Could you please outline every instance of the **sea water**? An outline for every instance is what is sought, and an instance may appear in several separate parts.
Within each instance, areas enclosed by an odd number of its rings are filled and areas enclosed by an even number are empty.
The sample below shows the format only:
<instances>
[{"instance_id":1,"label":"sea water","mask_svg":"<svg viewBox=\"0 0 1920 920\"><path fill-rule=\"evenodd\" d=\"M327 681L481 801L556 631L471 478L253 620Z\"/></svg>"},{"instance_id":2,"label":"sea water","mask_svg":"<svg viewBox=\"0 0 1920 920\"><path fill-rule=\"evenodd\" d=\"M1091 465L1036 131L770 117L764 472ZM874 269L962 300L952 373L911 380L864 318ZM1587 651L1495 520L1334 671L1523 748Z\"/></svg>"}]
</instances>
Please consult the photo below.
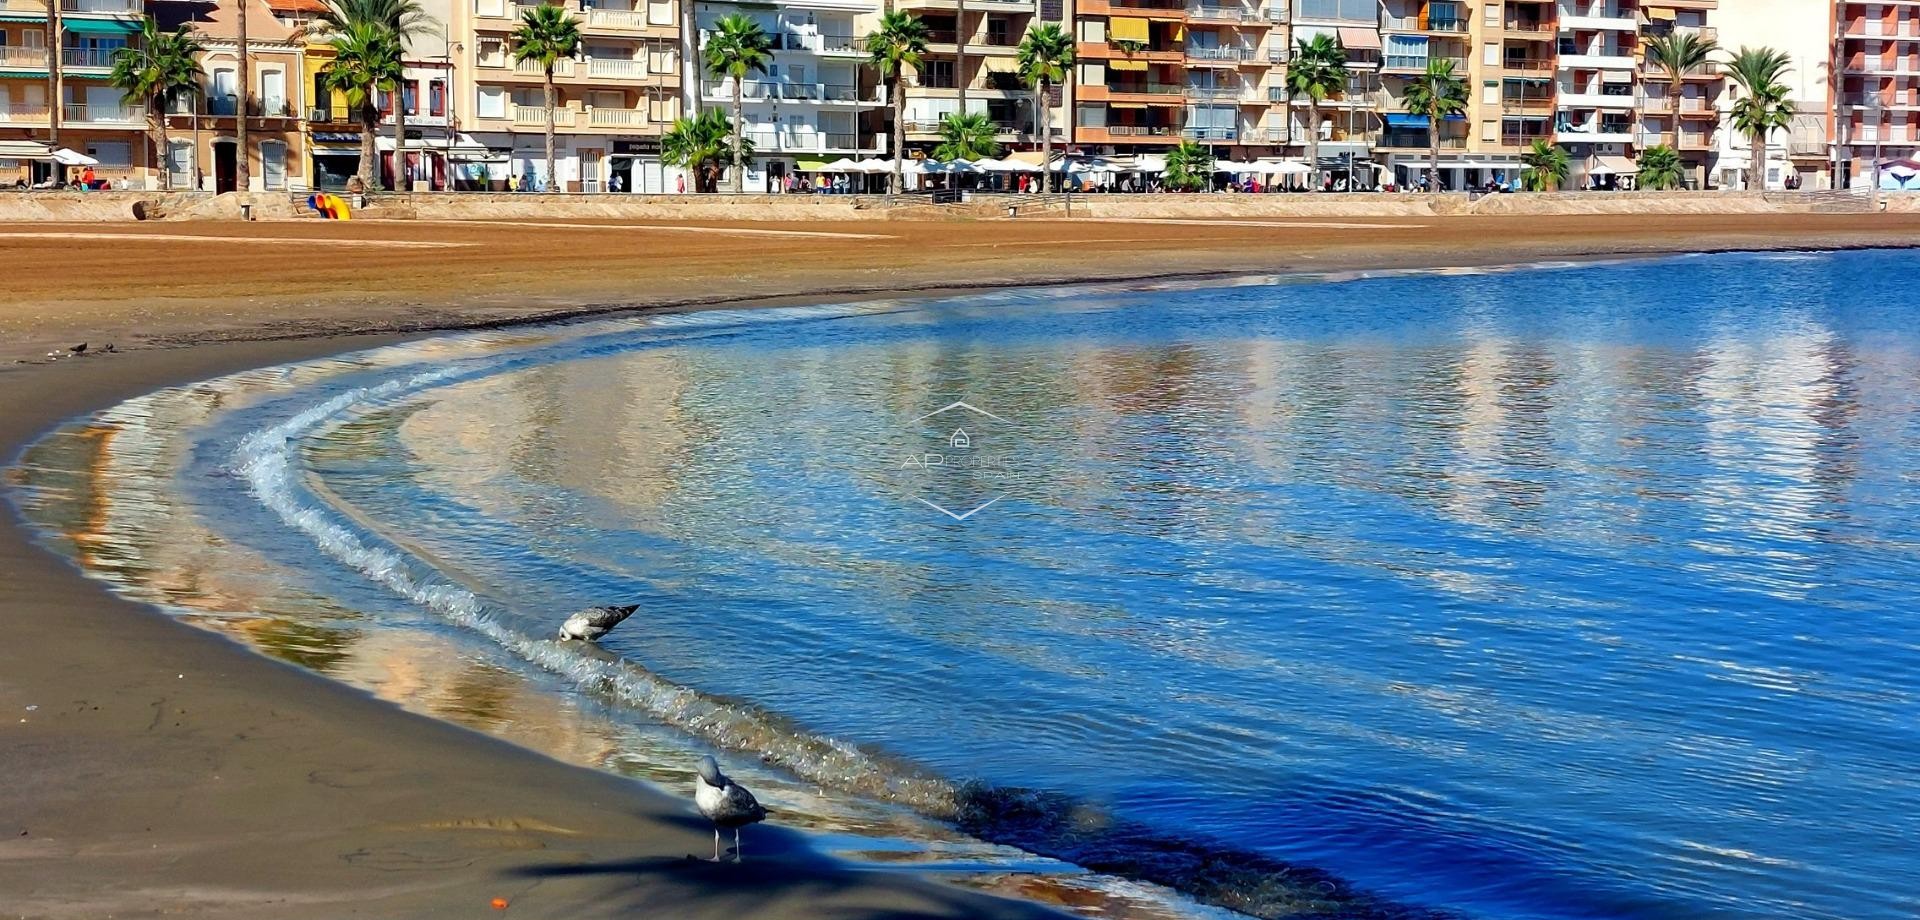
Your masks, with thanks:
<instances>
[{"instance_id":1,"label":"sea water","mask_svg":"<svg viewBox=\"0 0 1920 920\"><path fill-rule=\"evenodd\" d=\"M974 873L1088 874L1109 899L1164 912L1530 918L1910 918L1920 907L1920 389L1919 254L1877 252L1692 257L1509 269L1098 286L752 312L717 311L438 339L163 391L70 425L30 450L17 472L24 511L93 574L273 654L568 758L678 783L695 751L716 750L841 851ZM570 610L618 601L641 609L597 650L550 640Z\"/></svg>"}]
</instances>

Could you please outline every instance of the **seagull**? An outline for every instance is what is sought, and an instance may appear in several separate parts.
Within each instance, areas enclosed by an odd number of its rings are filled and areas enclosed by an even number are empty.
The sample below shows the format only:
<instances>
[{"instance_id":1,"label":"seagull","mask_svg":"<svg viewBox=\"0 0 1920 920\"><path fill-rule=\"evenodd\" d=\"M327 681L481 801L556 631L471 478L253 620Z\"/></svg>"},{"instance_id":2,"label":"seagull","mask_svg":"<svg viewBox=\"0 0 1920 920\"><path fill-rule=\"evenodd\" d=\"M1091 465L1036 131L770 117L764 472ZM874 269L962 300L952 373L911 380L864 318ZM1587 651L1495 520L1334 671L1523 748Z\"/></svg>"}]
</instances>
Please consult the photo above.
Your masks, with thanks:
<instances>
[{"instance_id":1,"label":"seagull","mask_svg":"<svg viewBox=\"0 0 1920 920\"><path fill-rule=\"evenodd\" d=\"M88 350L89 346L88 342L83 342L76 345L70 346L68 351L76 355L83 354Z\"/></svg>"},{"instance_id":2,"label":"seagull","mask_svg":"<svg viewBox=\"0 0 1920 920\"><path fill-rule=\"evenodd\" d=\"M559 641L580 640L596 642L637 610L638 605L620 606L599 606L586 609L571 615L558 630Z\"/></svg>"},{"instance_id":3,"label":"seagull","mask_svg":"<svg viewBox=\"0 0 1920 920\"><path fill-rule=\"evenodd\" d=\"M721 773L713 756L702 756L696 781L695 802L698 810L714 824L714 862L720 861L720 828L733 828L735 841L734 849L736 861L741 861L739 827L762 821L768 814L749 791Z\"/></svg>"}]
</instances>

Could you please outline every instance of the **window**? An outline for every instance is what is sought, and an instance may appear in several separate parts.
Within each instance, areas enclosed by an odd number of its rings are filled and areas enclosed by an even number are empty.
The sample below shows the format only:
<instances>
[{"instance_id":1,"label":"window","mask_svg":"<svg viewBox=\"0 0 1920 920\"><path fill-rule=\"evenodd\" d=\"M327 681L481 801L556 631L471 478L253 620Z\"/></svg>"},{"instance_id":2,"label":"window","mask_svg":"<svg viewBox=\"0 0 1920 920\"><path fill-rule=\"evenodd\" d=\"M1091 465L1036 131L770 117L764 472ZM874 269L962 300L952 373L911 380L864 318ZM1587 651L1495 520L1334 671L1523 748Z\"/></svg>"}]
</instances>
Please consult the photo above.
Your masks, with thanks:
<instances>
[{"instance_id":1,"label":"window","mask_svg":"<svg viewBox=\"0 0 1920 920\"><path fill-rule=\"evenodd\" d=\"M1500 62L1500 45L1493 43L1488 43L1483 46L1483 64L1493 66L1498 66Z\"/></svg>"},{"instance_id":2,"label":"window","mask_svg":"<svg viewBox=\"0 0 1920 920\"><path fill-rule=\"evenodd\" d=\"M1500 133L1499 123L1491 120L1481 122L1481 140L1484 142L1498 142Z\"/></svg>"},{"instance_id":3,"label":"window","mask_svg":"<svg viewBox=\"0 0 1920 920\"><path fill-rule=\"evenodd\" d=\"M446 85L444 81L436 79L429 82L429 114L438 117L446 115Z\"/></svg>"},{"instance_id":4,"label":"window","mask_svg":"<svg viewBox=\"0 0 1920 920\"><path fill-rule=\"evenodd\" d=\"M321 74L315 74L312 96L314 101L313 106L313 113L316 117L310 120L323 121L330 121L332 117L332 107L333 95L331 91L326 85L326 77Z\"/></svg>"},{"instance_id":5,"label":"window","mask_svg":"<svg viewBox=\"0 0 1920 920\"><path fill-rule=\"evenodd\" d=\"M503 87L495 86L479 86L478 91L476 111L479 118L503 118L507 117L506 104L506 93Z\"/></svg>"},{"instance_id":6,"label":"window","mask_svg":"<svg viewBox=\"0 0 1920 920\"><path fill-rule=\"evenodd\" d=\"M1497 3L1488 3L1484 5L1483 24L1489 26L1499 26L1502 22L1502 6Z\"/></svg>"},{"instance_id":7,"label":"window","mask_svg":"<svg viewBox=\"0 0 1920 920\"><path fill-rule=\"evenodd\" d=\"M262 115L270 116L285 115L287 102L285 72L278 70L262 70L260 76L260 88Z\"/></svg>"},{"instance_id":8,"label":"window","mask_svg":"<svg viewBox=\"0 0 1920 920\"><path fill-rule=\"evenodd\" d=\"M650 25L669 25L674 23L674 15L672 3L668 0L651 0L647 4L647 20Z\"/></svg>"},{"instance_id":9,"label":"window","mask_svg":"<svg viewBox=\"0 0 1920 920\"><path fill-rule=\"evenodd\" d=\"M475 0L475 11L479 16L505 17L507 8L506 0Z\"/></svg>"},{"instance_id":10,"label":"window","mask_svg":"<svg viewBox=\"0 0 1920 920\"><path fill-rule=\"evenodd\" d=\"M1082 127L1095 128L1104 128L1107 123L1107 108L1103 105L1083 105L1078 107L1077 124Z\"/></svg>"},{"instance_id":11,"label":"window","mask_svg":"<svg viewBox=\"0 0 1920 920\"><path fill-rule=\"evenodd\" d=\"M418 101L418 84L410 80L401 84L402 101L405 113L410 116L419 114Z\"/></svg>"},{"instance_id":12,"label":"window","mask_svg":"<svg viewBox=\"0 0 1920 920\"><path fill-rule=\"evenodd\" d=\"M286 160L287 146L281 141L262 141L259 146L261 158L264 187L269 190L283 190L286 185Z\"/></svg>"},{"instance_id":13,"label":"window","mask_svg":"<svg viewBox=\"0 0 1920 920\"><path fill-rule=\"evenodd\" d=\"M952 88L956 87L954 60L932 60L926 62L920 74L920 85L924 87L937 88Z\"/></svg>"},{"instance_id":14,"label":"window","mask_svg":"<svg viewBox=\"0 0 1920 920\"><path fill-rule=\"evenodd\" d=\"M238 103L236 73L235 69L214 69L212 85L208 100L208 112L213 115L234 115Z\"/></svg>"},{"instance_id":15,"label":"window","mask_svg":"<svg viewBox=\"0 0 1920 920\"><path fill-rule=\"evenodd\" d=\"M995 17L988 17L987 26L987 43L991 45L998 45L1002 46L1010 44L1009 37L1008 23L1005 18Z\"/></svg>"},{"instance_id":16,"label":"window","mask_svg":"<svg viewBox=\"0 0 1920 920\"><path fill-rule=\"evenodd\" d=\"M179 189L188 188L191 184L194 148L193 144L190 140L180 139L172 139L169 143L166 166L172 187Z\"/></svg>"},{"instance_id":17,"label":"window","mask_svg":"<svg viewBox=\"0 0 1920 920\"><path fill-rule=\"evenodd\" d=\"M507 65L504 43L498 39L483 39L478 42L476 50L477 65L484 67L503 67Z\"/></svg>"},{"instance_id":18,"label":"window","mask_svg":"<svg viewBox=\"0 0 1920 920\"><path fill-rule=\"evenodd\" d=\"M122 141L89 141L86 146L86 153L99 161L100 166L104 168L123 169L131 167L131 143Z\"/></svg>"}]
</instances>

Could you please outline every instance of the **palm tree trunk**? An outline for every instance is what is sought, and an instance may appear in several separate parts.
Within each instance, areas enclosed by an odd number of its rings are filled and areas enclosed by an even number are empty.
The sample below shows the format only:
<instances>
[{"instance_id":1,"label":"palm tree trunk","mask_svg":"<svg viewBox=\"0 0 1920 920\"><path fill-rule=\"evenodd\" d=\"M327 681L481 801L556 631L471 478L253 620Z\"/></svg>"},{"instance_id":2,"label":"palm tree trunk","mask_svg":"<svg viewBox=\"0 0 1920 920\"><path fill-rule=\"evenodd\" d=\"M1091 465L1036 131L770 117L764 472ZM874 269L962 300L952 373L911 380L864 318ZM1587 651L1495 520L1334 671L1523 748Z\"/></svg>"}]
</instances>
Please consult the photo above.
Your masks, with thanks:
<instances>
[{"instance_id":1,"label":"palm tree trunk","mask_svg":"<svg viewBox=\"0 0 1920 920\"><path fill-rule=\"evenodd\" d=\"M361 126L361 157L358 171L363 193L372 193L377 189L376 182L377 146L376 142L379 114L374 102L376 89L370 85L365 89L365 97L359 111Z\"/></svg>"},{"instance_id":2,"label":"palm tree trunk","mask_svg":"<svg viewBox=\"0 0 1920 920\"><path fill-rule=\"evenodd\" d=\"M1050 114L1047 99L1046 81L1042 80L1035 86L1035 102L1040 122L1042 138L1043 152L1041 192L1048 192L1052 176L1051 163L1051 145Z\"/></svg>"},{"instance_id":3,"label":"palm tree trunk","mask_svg":"<svg viewBox=\"0 0 1920 920\"><path fill-rule=\"evenodd\" d=\"M155 98L155 120L158 132L160 156L160 177L162 190L171 190L170 148L165 109L166 96L163 94Z\"/></svg>"},{"instance_id":4,"label":"palm tree trunk","mask_svg":"<svg viewBox=\"0 0 1920 920\"><path fill-rule=\"evenodd\" d=\"M1765 192L1765 181L1766 153L1766 131L1762 129L1754 132L1752 139L1752 159L1749 172L1749 185L1751 190Z\"/></svg>"},{"instance_id":5,"label":"palm tree trunk","mask_svg":"<svg viewBox=\"0 0 1920 920\"><path fill-rule=\"evenodd\" d=\"M744 165L742 161L742 144L744 128L743 111L743 91L744 73L735 75L734 81L732 110L733 114L733 123L731 133L731 184L733 193L740 194L744 189Z\"/></svg>"},{"instance_id":6,"label":"palm tree trunk","mask_svg":"<svg viewBox=\"0 0 1920 920\"><path fill-rule=\"evenodd\" d=\"M892 138L893 165L890 180L890 193L897 195L903 192L902 168L903 164L905 123L904 116L905 99L904 94L904 74L897 72L894 78L893 88L894 130Z\"/></svg>"},{"instance_id":7,"label":"palm tree trunk","mask_svg":"<svg viewBox=\"0 0 1920 920\"><path fill-rule=\"evenodd\" d=\"M235 190L241 192L250 192L250 165L248 129L248 116L251 87L251 72L247 25L247 1L237 3L236 36L238 63L239 102L235 117L236 121Z\"/></svg>"},{"instance_id":8,"label":"palm tree trunk","mask_svg":"<svg viewBox=\"0 0 1920 920\"><path fill-rule=\"evenodd\" d=\"M1318 146L1320 119L1317 100L1309 94L1310 119L1309 130L1309 165L1311 170L1310 177L1313 186L1311 190L1316 191L1320 188Z\"/></svg>"},{"instance_id":9,"label":"palm tree trunk","mask_svg":"<svg viewBox=\"0 0 1920 920\"><path fill-rule=\"evenodd\" d=\"M59 146L59 131L64 112L62 93L63 89L62 57L63 51L63 25L59 0L47 0L49 17L48 60L50 92L49 99L49 147L56 150ZM64 174L64 167L56 166L57 171Z\"/></svg>"},{"instance_id":10,"label":"palm tree trunk","mask_svg":"<svg viewBox=\"0 0 1920 920\"><path fill-rule=\"evenodd\" d=\"M1679 149L1679 130L1680 118L1679 114L1683 96L1680 74L1674 71L1670 71L1670 80L1668 94L1671 116L1670 114L1669 146L1677 153Z\"/></svg>"},{"instance_id":11,"label":"palm tree trunk","mask_svg":"<svg viewBox=\"0 0 1920 920\"><path fill-rule=\"evenodd\" d=\"M1430 191L1435 194L1440 193L1441 187L1438 176L1438 156L1439 144L1438 135L1440 118L1429 116L1430 161L1428 167L1430 186ZM1349 188L1351 188L1351 177L1349 177Z\"/></svg>"},{"instance_id":12,"label":"palm tree trunk","mask_svg":"<svg viewBox=\"0 0 1920 920\"><path fill-rule=\"evenodd\" d=\"M964 116L967 112L967 87L969 80L966 72L968 31L966 24L966 16L967 10L965 0L958 0L956 7L956 79L958 112Z\"/></svg>"},{"instance_id":13,"label":"palm tree trunk","mask_svg":"<svg viewBox=\"0 0 1920 920\"><path fill-rule=\"evenodd\" d=\"M545 148L546 184L548 193L556 193L555 158L554 148L555 130L555 89L552 70L553 66L551 62L545 66L544 91L545 125Z\"/></svg>"},{"instance_id":14,"label":"palm tree trunk","mask_svg":"<svg viewBox=\"0 0 1920 920\"><path fill-rule=\"evenodd\" d=\"M404 75L396 88L395 99L395 193L411 193L411 178L407 168L405 144L405 99L406 79Z\"/></svg>"}]
</instances>

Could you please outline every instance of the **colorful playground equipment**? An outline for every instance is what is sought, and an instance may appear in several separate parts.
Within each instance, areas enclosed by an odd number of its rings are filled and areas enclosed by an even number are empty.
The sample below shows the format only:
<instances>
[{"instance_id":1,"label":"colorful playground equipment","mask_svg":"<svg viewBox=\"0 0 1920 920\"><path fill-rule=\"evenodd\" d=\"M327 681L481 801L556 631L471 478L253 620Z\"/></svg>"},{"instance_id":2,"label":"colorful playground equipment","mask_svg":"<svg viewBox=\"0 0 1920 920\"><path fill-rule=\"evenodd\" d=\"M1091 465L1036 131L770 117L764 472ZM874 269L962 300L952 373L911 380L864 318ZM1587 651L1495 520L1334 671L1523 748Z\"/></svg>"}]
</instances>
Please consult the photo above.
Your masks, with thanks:
<instances>
[{"instance_id":1,"label":"colorful playground equipment","mask_svg":"<svg viewBox=\"0 0 1920 920\"><path fill-rule=\"evenodd\" d=\"M333 220L351 220L351 209L347 202L339 196L329 193L317 193L309 196L307 203L309 208L319 213L322 218Z\"/></svg>"}]
</instances>

